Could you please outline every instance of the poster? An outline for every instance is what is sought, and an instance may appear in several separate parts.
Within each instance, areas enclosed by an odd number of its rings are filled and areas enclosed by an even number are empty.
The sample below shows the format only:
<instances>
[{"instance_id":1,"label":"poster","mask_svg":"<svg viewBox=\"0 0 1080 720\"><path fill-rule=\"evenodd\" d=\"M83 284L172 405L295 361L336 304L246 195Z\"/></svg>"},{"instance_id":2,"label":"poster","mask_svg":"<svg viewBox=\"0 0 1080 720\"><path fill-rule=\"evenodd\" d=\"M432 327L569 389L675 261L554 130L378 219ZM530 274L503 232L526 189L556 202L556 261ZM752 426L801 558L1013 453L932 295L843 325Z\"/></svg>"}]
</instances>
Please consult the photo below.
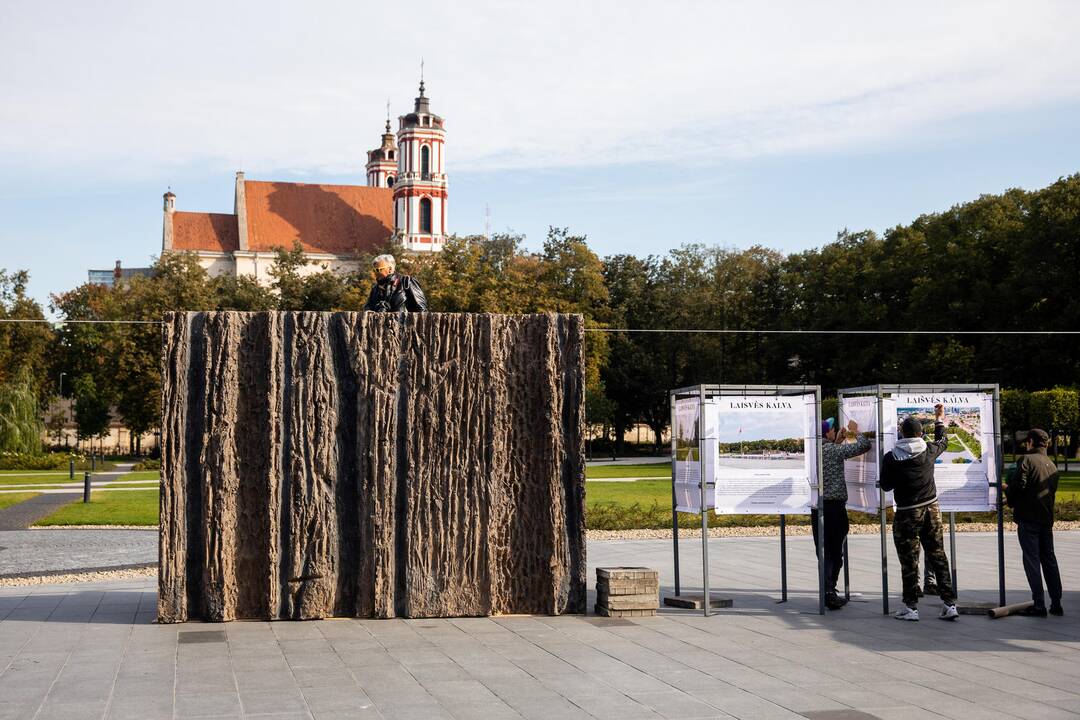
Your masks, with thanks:
<instances>
[{"instance_id":1,"label":"poster","mask_svg":"<svg viewBox=\"0 0 1080 720\"><path fill-rule=\"evenodd\" d=\"M860 433L872 432L871 449L864 454L845 460L844 473L848 496L846 507L851 510L869 513L878 513L880 509L880 493L878 486L880 454L878 448L877 432L878 428L878 405L876 396L841 397L838 421L840 428L846 428L850 420L855 420ZM886 507L892 503L892 493L886 493Z\"/></svg>"},{"instance_id":2,"label":"poster","mask_svg":"<svg viewBox=\"0 0 1080 720\"><path fill-rule=\"evenodd\" d=\"M710 410L715 413L716 442L709 447L715 469L714 505L716 514L808 514L811 500L811 480L817 482L815 444L817 434L810 431L815 417L815 395L793 396L730 396L717 398Z\"/></svg>"},{"instance_id":3,"label":"poster","mask_svg":"<svg viewBox=\"0 0 1080 720\"><path fill-rule=\"evenodd\" d=\"M703 425L700 396L676 399L673 423L675 430L674 493L677 511L700 513L702 502L700 483L703 473L708 480L710 474L699 456L701 444L709 444L703 436L707 434ZM710 508L711 493L705 492L706 510ZM706 401L706 407L712 404Z\"/></svg>"},{"instance_id":4,"label":"poster","mask_svg":"<svg viewBox=\"0 0 1080 720\"><path fill-rule=\"evenodd\" d=\"M892 395L884 406L887 417L893 422L886 424L885 451L891 450L896 441L900 424L906 417L914 417L923 424L925 438L932 441L934 425L934 406L941 403L944 408L944 422L949 443L946 450L938 459L935 468L935 483L942 512L975 511L991 511L996 509L997 497L996 489L989 484L997 481L995 450L993 396L986 393L914 393Z\"/></svg>"}]
</instances>

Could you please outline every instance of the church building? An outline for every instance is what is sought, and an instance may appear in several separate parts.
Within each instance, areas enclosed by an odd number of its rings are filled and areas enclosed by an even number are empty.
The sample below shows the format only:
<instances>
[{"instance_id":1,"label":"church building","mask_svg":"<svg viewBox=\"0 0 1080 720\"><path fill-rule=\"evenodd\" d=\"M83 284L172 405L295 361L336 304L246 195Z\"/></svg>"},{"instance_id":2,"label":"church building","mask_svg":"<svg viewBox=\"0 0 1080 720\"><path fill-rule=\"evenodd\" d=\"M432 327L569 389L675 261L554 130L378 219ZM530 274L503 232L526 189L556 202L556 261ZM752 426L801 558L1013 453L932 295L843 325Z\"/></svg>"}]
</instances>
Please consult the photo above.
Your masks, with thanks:
<instances>
[{"instance_id":1,"label":"church building","mask_svg":"<svg viewBox=\"0 0 1080 720\"><path fill-rule=\"evenodd\" d=\"M445 131L443 119L431 112L422 79L412 112L399 117L396 137L391 131L389 116L380 146L367 153L366 185L331 185L246 179L243 172L236 172L233 214L178 211L174 192L165 192L162 252L193 252L211 275L251 275L261 282L269 282L276 248L291 249L298 240L308 260L310 273L326 268L347 273L358 269L359 257L395 238L411 252L440 252L447 237L447 178L445 168Z\"/></svg>"}]
</instances>

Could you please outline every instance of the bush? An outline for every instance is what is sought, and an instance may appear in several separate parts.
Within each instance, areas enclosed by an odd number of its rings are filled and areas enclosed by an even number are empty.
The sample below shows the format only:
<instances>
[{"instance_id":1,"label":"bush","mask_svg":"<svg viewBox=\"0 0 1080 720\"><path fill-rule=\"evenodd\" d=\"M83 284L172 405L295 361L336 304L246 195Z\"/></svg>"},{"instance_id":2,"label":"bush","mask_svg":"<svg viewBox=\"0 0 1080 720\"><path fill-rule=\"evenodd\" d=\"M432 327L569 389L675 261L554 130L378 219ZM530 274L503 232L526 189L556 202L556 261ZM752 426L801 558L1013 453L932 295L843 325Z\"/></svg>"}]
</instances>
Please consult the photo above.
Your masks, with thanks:
<instances>
[{"instance_id":1,"label":"bush","mask_svg":"<svg viewBox=\"0 0 1080 720\"><path fill-rule=\"evenodd\" d=\"M160 470L160 459L155 459L149 458L137 463L132 466L132 471L147 471Z\"/></svg>"},{"instance_id":2,"label":"bush","mask_svg":"<svg viewBox=\"0 0 1080 720\"><path fill-rule=\"evenodd\" d=\"M69 461L73 456L76 462L75 466L77 470L91 470L91 460L86 456L55 452L57 453L35 454L0 453L0 470L51 471L69 470ZM99 460L96 465L98 470L106 469L107 465Z\"/></svg>"}]
</instances>

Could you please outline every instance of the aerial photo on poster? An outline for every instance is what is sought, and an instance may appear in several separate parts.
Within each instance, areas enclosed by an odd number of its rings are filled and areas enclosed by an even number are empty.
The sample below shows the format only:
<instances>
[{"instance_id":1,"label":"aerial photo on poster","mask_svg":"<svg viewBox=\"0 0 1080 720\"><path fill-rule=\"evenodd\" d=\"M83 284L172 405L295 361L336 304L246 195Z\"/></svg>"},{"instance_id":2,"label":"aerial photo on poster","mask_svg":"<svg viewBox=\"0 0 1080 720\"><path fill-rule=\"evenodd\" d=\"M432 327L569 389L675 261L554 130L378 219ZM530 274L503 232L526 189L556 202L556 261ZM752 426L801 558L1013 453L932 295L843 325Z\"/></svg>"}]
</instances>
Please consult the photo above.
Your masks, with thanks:
<instances>
[{"instance_id":1,"label":"aerial photo on poster","mask_svg":"<svg viewBox=\"0 0 1080 720\"><path fill-rule=\"evenodd\" d=\"M984 394L965 393L942 395L898 395L894 397L896 428L906 418L911 417L921 421L925 438L929 441L934 438L934 406L941 403L944 413L943 421L948 442L946 450L937 460L935 475L940 507L944 512L967 511L988 511L994 509L996 501L996 489L990 485L996 481L997 470L993 456L994 451L993 410L992 397ZM898 432L892 432L886 446L887 451L894 443Z\"/></svg>"}]
</instances>

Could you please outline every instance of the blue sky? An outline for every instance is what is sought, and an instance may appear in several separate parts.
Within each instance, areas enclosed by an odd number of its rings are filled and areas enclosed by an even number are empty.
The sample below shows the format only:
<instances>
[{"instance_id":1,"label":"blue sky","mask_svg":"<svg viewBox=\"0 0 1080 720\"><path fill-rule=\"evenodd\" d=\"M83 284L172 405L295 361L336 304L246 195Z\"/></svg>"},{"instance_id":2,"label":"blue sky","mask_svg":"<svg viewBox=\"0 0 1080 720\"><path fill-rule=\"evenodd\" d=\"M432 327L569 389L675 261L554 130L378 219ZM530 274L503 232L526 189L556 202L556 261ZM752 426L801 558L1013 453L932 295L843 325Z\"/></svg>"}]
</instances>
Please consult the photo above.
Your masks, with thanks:
<instances>
[{"instance_id":1,"label":"blue sky","mask_svg":"<svg viewBox=\"0 0 1080 720\"><path fill-rule=\"evenodd\" d=\"M184 3L5 3L0 14L0 237L0 267L30 269L36 298L85 282L87 269L145 265L160 250L161 194L171 185L180 210L231 212L233 172L260 179L362 184L364 152L378 144L388 97L395 115L409 110L422 55L433 109L447 119L451 231L480 233L488 204L494 231L519 231L537 248L550 224L587 234L598 253L661 253L690 241L744 248L758 243L789 252L825 244L842 228L881 230L974 197L1015 187L1036 189L1080 170L1080 55L1071 33L1080 25L1080 4L1065 2L986 2L913 3L887 8L856 2L696 3L414 3L382 7L350 2ZM418 19L405 37L399 29L412 10Z\"/></svg>"}]
</instances>

